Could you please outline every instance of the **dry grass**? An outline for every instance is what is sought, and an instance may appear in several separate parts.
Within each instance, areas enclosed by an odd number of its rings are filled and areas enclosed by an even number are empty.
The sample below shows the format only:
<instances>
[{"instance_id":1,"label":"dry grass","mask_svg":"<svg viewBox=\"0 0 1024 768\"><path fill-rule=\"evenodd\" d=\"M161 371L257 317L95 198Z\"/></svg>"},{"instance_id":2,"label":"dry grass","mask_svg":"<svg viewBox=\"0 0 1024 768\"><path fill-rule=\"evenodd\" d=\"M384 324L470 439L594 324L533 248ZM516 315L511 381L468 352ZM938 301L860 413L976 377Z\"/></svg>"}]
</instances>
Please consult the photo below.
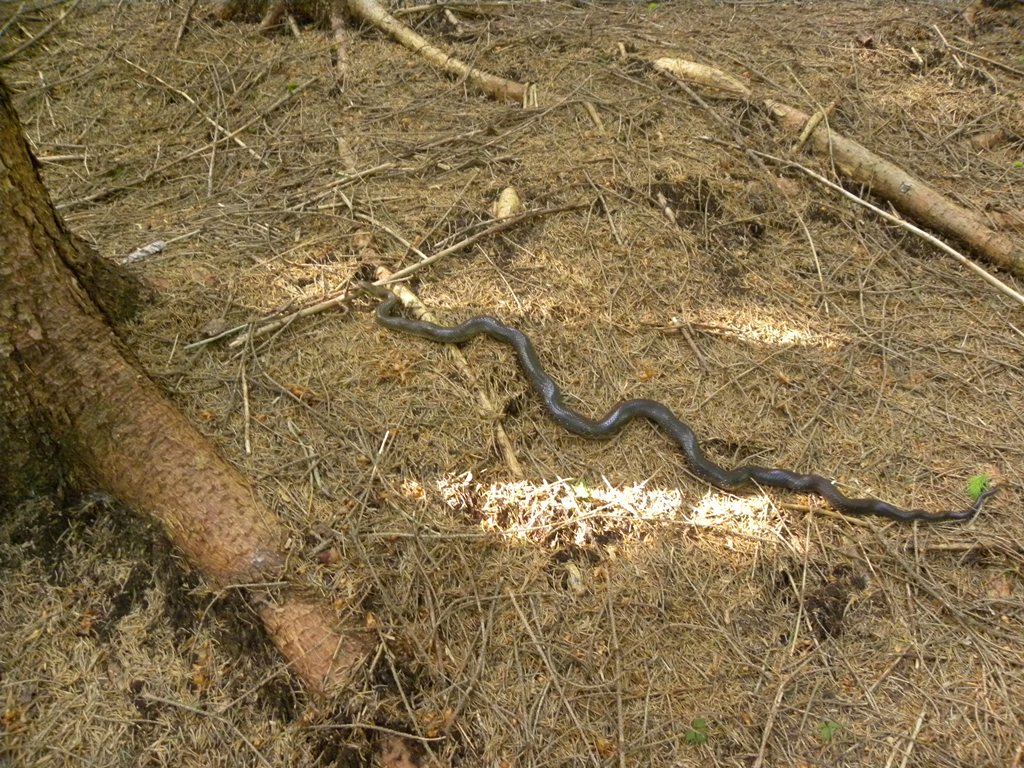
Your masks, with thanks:
<instances>
[{"instance_id":1,"label":"dry grass","mask_svg":"<svg viewBox=\"0 0 1024 768\"><path fill-rule=\"evenodd\" d=\"M500 75L538 83L548 105L530 113L489 102L436 74L372 31L354 35L348 89L333 90L329 40L316 31L263 37L248 25L211 26L199 10L176 55L170 52L188 4L86 4L4 71L53 195L75 230L113 259L155 240L172 241L166 251L135 266L161 297L127 332L145 367L291 525L294 570L340 608L358 603L382 639L371 688L344 702L308 701L294 686L237 594L210 594L154 531L102 499L64 510L40 502L3 517L0 611L0 765L363 765L380 733L407 732L438 765L1020 766L1024 752L1024 694L1021 473L1024 468L1024 317L1021 310L918 240L796 176L784 196L743 154L701 137L733 138L697 104L644 68L616 57L619 42L645 56L688 55L745 77L804 109L837 100L832 124L970 206L1021 215L1024 77L943 47L933 24L956 46L1020 69L1021 14L986 12L972 33L950 4L665 4L533 5L474 20L466 38L448 34L440 17L418 18L423 30ZM520 481L504 467L493 446L493 421L438 347L377 328L366 304L300 321L236 351L221 342L186 349L213 328L237 325L340 292L362 266L366 232L389 268L415 261L396 234L429 255L465 235L509 183L530 205L585 204L506 231L420 273L419 294L449 322L487 311L531 332L551 373L592 413L627 395L659 398L695 424L715 458L822 471L856 491L931 510L961 505L968 476L987 471L1005 486L982 517L968 524L917 527L841 519L814 500L783 493L730 497L693 480L668 441L640 425L608 444L583 442L550 424L504 348L478 341L464 351L504 422L528 477ZM753 149L781 152L762 116L710 102ZM968 137L1002 127L1018 139L980 152ZM10 35L41 29L60 8L25 14ZM249 123L235 141L211 142ZM690 726L707 721L703 744Z\"/></svg>"}]
</instances>

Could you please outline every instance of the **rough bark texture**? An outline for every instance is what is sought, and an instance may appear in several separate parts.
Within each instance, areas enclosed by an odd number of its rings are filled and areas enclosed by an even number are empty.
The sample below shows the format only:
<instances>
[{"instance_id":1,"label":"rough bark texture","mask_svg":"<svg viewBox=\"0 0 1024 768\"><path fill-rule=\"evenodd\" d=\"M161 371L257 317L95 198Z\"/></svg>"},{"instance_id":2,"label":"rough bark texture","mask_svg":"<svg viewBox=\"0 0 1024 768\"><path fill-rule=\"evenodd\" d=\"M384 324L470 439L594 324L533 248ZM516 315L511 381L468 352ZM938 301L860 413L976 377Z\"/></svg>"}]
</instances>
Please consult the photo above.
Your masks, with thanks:
<instances>
[{"instance_id":1,"label":"rough bark texture","mask_svg":"<svg viewBox=\"0 0 1024 768\"><path fill-rule=\"evenodd\" d=\"M43 416L68 462L88 473L96 483L134 508L148 511L164 523L172 540L218 584L277 579L283 560L276 552L284 535L273 519L259 511L244 481L228 465L219 465L207 442L133 365L70 266L84 260L76 244L54 213L5 92L0 97L0 237L0 375L22 391L36 412Z\"/></svg>"},{"instance_id":2,"label":"rough bark texture","mask_svg":"<svg viewBox=\"0 0 1024 768\"><path fill-rule=\"evenodd\" d=\"M48 437L46 426L32 408L31 403L15 377L0 373L0 516L27 497L56 495L60 491L65 472L59 458L57 445Z\"/></svg>"},{"instance_id":3,"label":"rough bark texture","mask_svg":"<svg viewBox=\"0 0 1024 768\"><path fill-rule=\"evenodd\" d=\"M159 520L171 540L214 585L275 581L284 574L283 529L276 517L255 500L242 476L226 463L134 363L81 283L75 267L95 262L61 223L43 186L4 85L0 81L0 396L4 396L0 438L7 437L0 465L0 497L46 488L55 481L53 445L59 445L64 465L134 508ZM286 589L261 601L273 641L286 653L303 654L288 661L314 691L345 683L343 674L358 666L370 648L365 634L343 635L335 630L325 609L311 610L309 602ZM109 273L108 269L89 270L90 278Z\"/></svg>"},{"instance_id":4,"label":"rough bark texture","mask_svg":"<svg viewBox=\"0 0 1024 768\"><path fill-rule=\"evenodd\" d=\"M352 679L358 673L376 642L369 631L350 631L345 638L323 629L332 625L332 617L323 601L292 594L289 599L282 601L268 601L259 607L259 614L273 641L287 661L293 672L316 691L330 691Z\"/></svg>"}]
</instances>

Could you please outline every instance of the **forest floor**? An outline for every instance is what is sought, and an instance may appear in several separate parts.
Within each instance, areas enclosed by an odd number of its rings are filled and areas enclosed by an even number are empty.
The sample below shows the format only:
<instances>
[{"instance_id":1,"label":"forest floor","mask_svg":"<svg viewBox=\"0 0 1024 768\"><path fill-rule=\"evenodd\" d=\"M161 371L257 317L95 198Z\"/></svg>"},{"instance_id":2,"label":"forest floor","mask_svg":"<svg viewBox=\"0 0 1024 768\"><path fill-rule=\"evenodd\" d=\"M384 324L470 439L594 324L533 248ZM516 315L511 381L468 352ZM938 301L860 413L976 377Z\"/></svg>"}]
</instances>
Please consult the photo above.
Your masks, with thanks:
<instances>
[{"instance_id":1,"label":"forest floor","mask_svg":"<svg viewBox=\"0 0 1024 768\"><path fill-rule=\"evenodd\" d=\"M401 18L479 67L539 87L537 109L500 104L445 76L371 28L348 32L349 76L336 85L331 32L310 26L262 34L254 23L212 21L201 2L182 31L188 1L150 3L83 2L45 38L2 69L51 193L71 229L113 261L157 240L166 248L132 265L157 298L123 333L142 365L289 525L292 572L346 615L379 631L372 686L338 700L313 700L301 691L236 591L211 592L152 526L98 495L66 507L43 500L0 515L0 766L366 766L382 734L408 733L424 766L1024 766L1024 309L931 245L782 163L752 161L749 148L833 175L827 160L796 149L760 109L696 89L701 101L644 63L668 55L723 68L763 94L812 112L829 104L828 124L1024 238L1024 9L982 10L970 25L954 2L523 3L407 14ZM364 297L232 347L239 334L199 344L220 332L339 295L372 264L398 270L481 230L501 190L515 186L527 210L574 206L532 217L417 271L411 286L446 324L489 313L527 331L574 407L594 415L628 396L659 399L692 424L715 461L787 467L832 476L848 492L933 511L967 506L969 479L984 473L1003 489L970 523L912 524L840 516L815 497L773 490L726 494L695 478L670 440L639 423L609 442L584 441L550 422L506 347L483 339L464 346L471 382L436 344L379 328ZM62 9L23 13L5 32L10 47L46 26ZM496 447L500 423L522 473Z\"/></svg>"}]
</instances>

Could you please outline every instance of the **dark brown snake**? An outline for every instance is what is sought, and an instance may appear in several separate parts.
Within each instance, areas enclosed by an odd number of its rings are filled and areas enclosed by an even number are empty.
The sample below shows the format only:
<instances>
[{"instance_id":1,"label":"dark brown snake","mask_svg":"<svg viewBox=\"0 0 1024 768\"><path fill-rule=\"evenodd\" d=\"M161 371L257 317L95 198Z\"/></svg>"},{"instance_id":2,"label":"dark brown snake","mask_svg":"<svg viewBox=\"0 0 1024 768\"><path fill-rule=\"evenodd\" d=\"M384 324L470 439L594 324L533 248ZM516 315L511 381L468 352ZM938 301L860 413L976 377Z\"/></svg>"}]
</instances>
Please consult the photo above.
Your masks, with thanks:
<instances>
[{"instance_id":1,"label":"dark brown snake","mask_svg":"<svg viewBox=\"0 0 1024 768\"><path fill-rule=\"evenodd\" d=\"M399 301L392 291L365 283L361 287L368 292L384 299L376 308L376 320L386 328L415 335L434 342L456 344L466 342L483 333L510 346L516 351L520 366L533 388L542 399L551 418L569 431L588 439L609 439L634 419L640 416L655 424L680 447L694 475L716 487L728 491L744 489L754 483L766 486L814 494L824 498L838 511L853 516L873 515L903 522L919 521L924 522L963 521L974 517L997 488L986 488L969 507L963 510L934 512L901 508L876 498L850 498L841 493L833 482L823 476L755 465L745 465L729 470L716 464L706 457L692 428L663 403L647 399L633 399L617 403L600 419L587 418L566 405L560 388L544 370L533 343L523 332L489 316L476 316L454 327L440 326L429 322L402 317L394 313Z\"/></svg>"}]
</instances>

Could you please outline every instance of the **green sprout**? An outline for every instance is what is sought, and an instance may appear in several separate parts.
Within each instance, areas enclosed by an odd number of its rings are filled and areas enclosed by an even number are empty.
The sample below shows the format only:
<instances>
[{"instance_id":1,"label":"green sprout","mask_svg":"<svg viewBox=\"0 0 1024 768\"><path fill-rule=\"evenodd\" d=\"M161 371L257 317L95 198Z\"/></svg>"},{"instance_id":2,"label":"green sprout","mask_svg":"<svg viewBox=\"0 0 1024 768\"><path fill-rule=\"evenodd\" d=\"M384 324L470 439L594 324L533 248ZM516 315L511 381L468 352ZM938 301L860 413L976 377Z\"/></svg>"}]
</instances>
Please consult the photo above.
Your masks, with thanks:
<instances>
[{"instance_id":1,"label":"green sprout","mask_svg":"<svg viewBox=\"0 0 1024 768\"><path fill-rule=\"evenodd\" d=\"M830 720L828 720L821 723L818 727L817 732L820 739L824 742L830 742L833 738L841 728L840 724Z\"/></svg>"},{"instance_id":2,"label":"green sprout","mask_svg":"<svg viewBox=\"0 0 1024 768\"><path fill-rule=\"evenodd\" d=\"M977 501L984 492L988 489L991 479L990 477L984 474L976 474L969 478L968 483L968 494L973 501Z\"/></svg>"},{"instance_id":3,"label":"green sprout","mask_svg":"<svg viewBox=\"0 0 1024 768\"><path fill-rule=\"evenodd\" d=\"M704 744L707 740L708 736L708 723L706 719L702 718L698 718L693 720L685 734L686 743L696 745Z\"/></svg>"}]
</instances>

